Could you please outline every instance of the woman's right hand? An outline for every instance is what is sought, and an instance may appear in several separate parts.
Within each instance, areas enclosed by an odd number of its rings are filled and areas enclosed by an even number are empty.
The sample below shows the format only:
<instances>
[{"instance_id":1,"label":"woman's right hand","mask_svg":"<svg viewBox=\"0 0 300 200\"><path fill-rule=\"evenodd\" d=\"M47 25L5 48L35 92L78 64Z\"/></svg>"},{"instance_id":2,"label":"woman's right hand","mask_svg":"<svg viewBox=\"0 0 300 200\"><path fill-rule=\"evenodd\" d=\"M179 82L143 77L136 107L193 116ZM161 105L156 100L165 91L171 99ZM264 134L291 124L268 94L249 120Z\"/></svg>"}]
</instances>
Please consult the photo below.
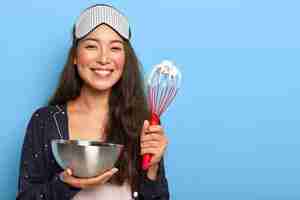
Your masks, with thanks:
<instances>
[{"instance_id":1,"label":"woman's right hand","mask_svg":"<svg viewBox=\"0 0 300 200\"><path fill-rule=\"evenodd\" d=\"M111 168L113 169L109 170L102 174L96 177L88 178L79 178L72 176L72 172L71 169L67 169L60 174L60 179L64 182L74 187L83 189L106 183L118 170L117 168Z\"/></svg>"}]
</instances>

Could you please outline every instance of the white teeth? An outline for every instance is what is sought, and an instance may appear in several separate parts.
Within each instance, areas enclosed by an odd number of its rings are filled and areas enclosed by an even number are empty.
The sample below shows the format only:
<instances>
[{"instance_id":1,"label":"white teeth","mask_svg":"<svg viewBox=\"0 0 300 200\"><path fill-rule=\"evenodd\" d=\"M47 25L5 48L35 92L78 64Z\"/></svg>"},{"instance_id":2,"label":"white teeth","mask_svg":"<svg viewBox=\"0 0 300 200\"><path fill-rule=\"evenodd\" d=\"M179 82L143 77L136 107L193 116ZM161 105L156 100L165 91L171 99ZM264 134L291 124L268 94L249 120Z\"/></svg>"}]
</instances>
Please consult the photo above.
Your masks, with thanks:
<instances>
[{"instance_id":1,"label":"white teeth","mask_svg":"<svg viewBox=\"0 0 300 200\"><path fill-rule=\"evenodd\" d=\"M101 76L107 76L112 73L111 72L110 70L95 69L97 70L93 70L95 73Z\"/></svg>"}]
</instances>

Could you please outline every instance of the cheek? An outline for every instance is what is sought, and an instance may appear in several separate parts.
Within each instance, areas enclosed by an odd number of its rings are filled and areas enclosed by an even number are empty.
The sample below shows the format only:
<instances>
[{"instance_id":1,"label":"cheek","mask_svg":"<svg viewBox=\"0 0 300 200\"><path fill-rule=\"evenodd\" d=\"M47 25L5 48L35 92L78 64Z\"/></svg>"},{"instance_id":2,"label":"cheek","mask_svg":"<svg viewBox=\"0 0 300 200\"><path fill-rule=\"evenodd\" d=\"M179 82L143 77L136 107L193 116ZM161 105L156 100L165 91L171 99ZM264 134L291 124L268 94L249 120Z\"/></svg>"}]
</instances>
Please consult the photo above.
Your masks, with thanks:
<instances>
[{"instance_id":1,"label":"cheek","mask_svg":"<svg viewBox=\"0 0 300 200\"><path fill-rule=\"evenodd\" d=\"M117 65L119 69L123 69L125 62L125 54L121 53L123 54L120 54L114 55L114 61L116 65Z\"/></svg>"},{"instance_id":2,"label":"cheek","mask_svg":"<svg viewBox=\"0 0 300 200\"><path fill-rule=\"evenodd\" d=\"M91 61L95 60L95 55L91 54L83 53L79 52L77 56L77 64L85 65L91 63Z\"/></svg>"}]
</instances>

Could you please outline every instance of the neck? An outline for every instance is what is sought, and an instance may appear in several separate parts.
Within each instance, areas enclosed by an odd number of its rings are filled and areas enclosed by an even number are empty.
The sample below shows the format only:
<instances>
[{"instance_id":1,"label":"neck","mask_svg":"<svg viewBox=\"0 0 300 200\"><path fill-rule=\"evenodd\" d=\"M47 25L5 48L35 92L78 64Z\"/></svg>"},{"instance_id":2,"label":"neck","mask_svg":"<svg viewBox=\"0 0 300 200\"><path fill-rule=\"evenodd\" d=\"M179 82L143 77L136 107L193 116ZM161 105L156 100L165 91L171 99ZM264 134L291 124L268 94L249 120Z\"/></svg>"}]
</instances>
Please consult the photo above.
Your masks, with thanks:
<instances>
[{"instance_id":1,"label":"neck","mask_svg":"<svg viewBox=\"0 0 300 200\"><path fill-rule=\"evenodd\" d=\"M98 114L103 114L108 112L109 104L108 106L109 100L110 91L99 91L84 85L81 90L80 96L75 100L78 107L78 109L79 109L84 112Z\"/></svg>"}]
</instances>

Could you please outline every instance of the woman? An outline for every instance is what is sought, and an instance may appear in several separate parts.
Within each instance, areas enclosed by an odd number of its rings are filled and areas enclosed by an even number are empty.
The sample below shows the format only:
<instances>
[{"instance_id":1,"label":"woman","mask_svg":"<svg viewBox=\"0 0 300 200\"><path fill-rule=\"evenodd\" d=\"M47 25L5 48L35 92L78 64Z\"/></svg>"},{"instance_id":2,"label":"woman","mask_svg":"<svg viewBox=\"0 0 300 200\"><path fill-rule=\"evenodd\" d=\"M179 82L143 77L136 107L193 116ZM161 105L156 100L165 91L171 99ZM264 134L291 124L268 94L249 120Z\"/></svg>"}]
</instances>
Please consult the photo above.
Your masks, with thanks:
<instances>
[{"instance_id":1,"label":"woman","mask_svg":"<svg viewBox=\"0 0 300 200\"><path fill-rule=\"evenodd\" d=\"M101 4L90 7L81 14L74 27L73 38L73 43L57 89L48 106L38 109L33 115L28 125L22 151L18 192L17 199L23 200L44 199L58 200L67 199L83 200L88 199L117 199L128 200L133 198L144 199L169 199L168 184L165 176L162 158L167 145L167 139L161 126L150 126L147 120L149 116L143 88L143 81L140 73L138 60L130 43L130 29L127 19L116 9L108 5ZM68 139L96 140L124 144L124 151L116 167L95 178L74 178L70 169L64 171L57 165L51 152L50 140L59 138ZM148 171L141 170L140 159L143 154L153 154Z\"/></svg>"}]
</instances>

